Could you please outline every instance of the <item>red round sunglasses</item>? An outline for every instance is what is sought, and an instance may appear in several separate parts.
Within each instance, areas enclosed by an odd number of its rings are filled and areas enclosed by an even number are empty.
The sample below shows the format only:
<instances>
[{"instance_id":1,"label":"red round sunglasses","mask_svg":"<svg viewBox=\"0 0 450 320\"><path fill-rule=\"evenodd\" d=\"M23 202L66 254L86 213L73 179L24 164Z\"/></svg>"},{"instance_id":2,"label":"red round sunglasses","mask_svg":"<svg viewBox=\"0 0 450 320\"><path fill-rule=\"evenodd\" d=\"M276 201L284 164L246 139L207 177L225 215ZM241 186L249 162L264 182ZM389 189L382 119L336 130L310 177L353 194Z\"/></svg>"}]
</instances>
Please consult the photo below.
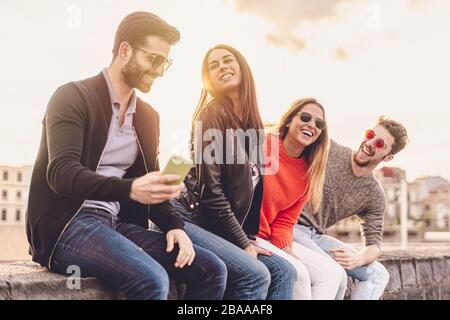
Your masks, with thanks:
<instances>
[{"instance_id":1,"label":"red round sunglasses","mask_svg":"<svg viewBox=\"0 0 450 320\"><path fill-rule=\"evenodd\" d=\"M368 129L365 134L365 138L368 140L371 140L376 136L374 130ZM377 140L376 138L375 144L376 148L380 149L385 147L385 142L382 138L378 138Z\"/></svg>"}]
</instances>

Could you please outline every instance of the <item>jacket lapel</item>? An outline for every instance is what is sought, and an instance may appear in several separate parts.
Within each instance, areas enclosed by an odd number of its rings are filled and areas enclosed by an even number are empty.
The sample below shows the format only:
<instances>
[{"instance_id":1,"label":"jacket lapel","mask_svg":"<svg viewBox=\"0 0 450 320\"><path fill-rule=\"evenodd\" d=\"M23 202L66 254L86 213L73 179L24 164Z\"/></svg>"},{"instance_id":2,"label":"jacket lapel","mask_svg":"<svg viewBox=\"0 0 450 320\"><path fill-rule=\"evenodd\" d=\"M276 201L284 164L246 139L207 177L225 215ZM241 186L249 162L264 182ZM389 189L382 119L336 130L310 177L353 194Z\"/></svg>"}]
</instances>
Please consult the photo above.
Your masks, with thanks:
<instances>
[{"instance_id":1,"label":"jacket lapel","mask_svg":"<svg viewBox=\"0 0 450 320\"><path fill-rule=\"evenodd\" d=\"M133 123L137 135L138 143L142 151L144 157L144 161L148 171L150 172L155 170L155 165L158 154L158 145L159 133L155 119L144 103L138 98L136 106L136 112L133 118Z\"/></svg>"},{"instance_id":2,"label":"jacket lapel","mask_svg":"<svg viewBox=\"0 0 450 320\"><path fill-rule=\"evenodd\" d=\"M99 105L102 109L103 119L107 128L109 128L111 121L112 113L111 100L108 89L107 84L102 72L101 71L98 75L93 78L93 82L94 88Z\"/></svg>"}]
</instances>

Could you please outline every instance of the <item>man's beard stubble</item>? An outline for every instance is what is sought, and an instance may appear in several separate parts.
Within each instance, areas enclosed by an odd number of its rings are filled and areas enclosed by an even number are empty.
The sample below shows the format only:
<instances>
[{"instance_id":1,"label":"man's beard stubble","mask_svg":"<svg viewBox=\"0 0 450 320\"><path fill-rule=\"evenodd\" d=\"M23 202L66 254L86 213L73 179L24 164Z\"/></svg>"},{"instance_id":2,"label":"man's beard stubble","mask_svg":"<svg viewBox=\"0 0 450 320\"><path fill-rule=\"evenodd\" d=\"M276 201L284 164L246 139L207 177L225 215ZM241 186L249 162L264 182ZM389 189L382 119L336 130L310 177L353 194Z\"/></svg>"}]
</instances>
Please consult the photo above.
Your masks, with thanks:
<instances>
[{"instance_id":1,"label":"man's beard stubble","mask_svg":"<svg viewBox=\"0 0 450 320\"><path fill-rule=\"evenodd\" d=\"M139 65L136 60L135 56L133 55L128 63L122 68L121 72L123 76L125 82L129 87L138 89L142 92L146 93L150 91L152 83L148 84L144 84L143 79L144 75L150 71L144 71Z\"/></svg>"},{"instance_id":2,"label":"man's beard stubble","mask_svg":"<svg viewBox=\"0 0 450 320\"><path fill-rule=\"evenodd\" d=\"M357 155L361 152L362 152L362 150L364 143L361 143L361 144L358 150L353 156L353 161L360 167L366 167L370 165L372 160L372 158L364 162L362 162L357 159Z\"/></svg>"}]
</instances>

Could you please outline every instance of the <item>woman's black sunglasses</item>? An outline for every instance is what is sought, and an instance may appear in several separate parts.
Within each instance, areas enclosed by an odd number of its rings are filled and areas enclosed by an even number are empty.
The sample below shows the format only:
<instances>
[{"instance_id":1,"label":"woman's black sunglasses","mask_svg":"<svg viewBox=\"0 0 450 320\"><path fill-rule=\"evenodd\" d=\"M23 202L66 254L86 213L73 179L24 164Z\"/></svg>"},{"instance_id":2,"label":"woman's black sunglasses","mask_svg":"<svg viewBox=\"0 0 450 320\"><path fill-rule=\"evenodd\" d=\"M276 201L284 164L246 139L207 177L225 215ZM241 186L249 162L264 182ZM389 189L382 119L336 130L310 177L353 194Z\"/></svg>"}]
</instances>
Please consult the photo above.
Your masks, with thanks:
<instances>
[{"instance_id":1,"label":"woman's black sunglasses","mask_svg":"<svg viewBox=\"0 0 450 320\"><path fill-rule=\"evenodd\" d=\"M314 117L315 122L315 126L320 130L324 129L326 127L326 123L325 120L319 118L314 116L308 112L300 112L299 115L301 121L305 123L307 123L311 121Z\"/></svg>"}]
</instances>

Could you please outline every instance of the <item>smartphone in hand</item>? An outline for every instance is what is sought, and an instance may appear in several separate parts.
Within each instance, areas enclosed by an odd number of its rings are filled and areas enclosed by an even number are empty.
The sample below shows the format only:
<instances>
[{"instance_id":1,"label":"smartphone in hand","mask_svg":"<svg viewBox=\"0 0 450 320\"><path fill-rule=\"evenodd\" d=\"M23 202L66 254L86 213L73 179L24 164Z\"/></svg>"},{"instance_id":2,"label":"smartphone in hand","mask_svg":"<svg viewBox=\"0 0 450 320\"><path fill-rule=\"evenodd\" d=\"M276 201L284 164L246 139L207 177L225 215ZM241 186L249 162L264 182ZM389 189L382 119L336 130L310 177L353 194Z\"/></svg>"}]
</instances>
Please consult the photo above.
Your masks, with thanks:
<instances>
[{"instance_id":1,"label":"smartphone in hand","mask_svg":"<svg viewBox=\"0 0 450 320\"><path fill-rule=\"evenodd\" d=\"M169 160L164 169L162 172L162 175L173 174L180 176L180 180L174 181L167 184L171 185L174 185L181 184L185 178L189 171L193 166L193 162L189 159L186 159L180 156L176 155L172 155Z\"/></svg>"}]
</instances>

